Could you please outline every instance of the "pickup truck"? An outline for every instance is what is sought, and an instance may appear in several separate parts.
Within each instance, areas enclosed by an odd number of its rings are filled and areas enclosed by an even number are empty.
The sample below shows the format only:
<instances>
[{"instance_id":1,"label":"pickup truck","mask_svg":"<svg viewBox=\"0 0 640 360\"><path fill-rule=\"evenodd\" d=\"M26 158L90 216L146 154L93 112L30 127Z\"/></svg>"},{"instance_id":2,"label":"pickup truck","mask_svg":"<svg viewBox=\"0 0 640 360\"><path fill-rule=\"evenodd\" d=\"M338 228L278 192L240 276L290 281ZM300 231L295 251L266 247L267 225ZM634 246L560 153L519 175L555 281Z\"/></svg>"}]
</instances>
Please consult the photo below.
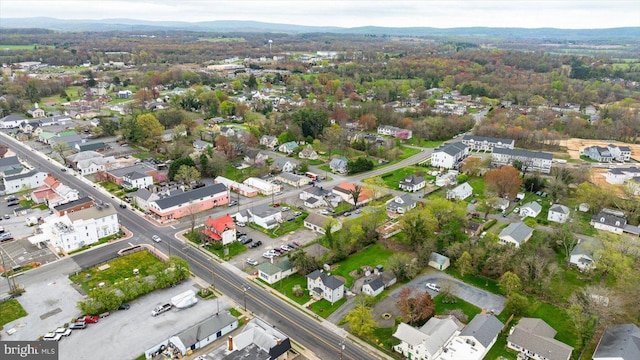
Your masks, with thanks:
<instances>
[{"instance_id":1,"label":"pickup truck","mask_svg":"<svg viewBox=\"0 0 640 360\"><path fill-rule=\"evenodd\" d=\"M172 307L172 305L168 303L167 304L161 305L156 307L151 313L152 316L157 316L165 312L170 310Z\"/></svg>"}]
</instances>

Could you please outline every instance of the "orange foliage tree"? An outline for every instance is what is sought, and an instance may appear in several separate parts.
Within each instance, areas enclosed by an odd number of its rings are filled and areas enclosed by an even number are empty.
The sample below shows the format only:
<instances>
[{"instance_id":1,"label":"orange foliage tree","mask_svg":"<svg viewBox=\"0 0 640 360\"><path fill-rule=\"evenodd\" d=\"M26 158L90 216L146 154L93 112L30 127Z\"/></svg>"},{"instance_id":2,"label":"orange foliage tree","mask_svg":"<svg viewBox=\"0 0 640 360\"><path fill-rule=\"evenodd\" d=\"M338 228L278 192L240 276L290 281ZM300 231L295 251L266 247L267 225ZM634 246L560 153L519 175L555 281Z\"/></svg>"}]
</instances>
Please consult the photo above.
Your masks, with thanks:
<instances>
[{"instance_id":1,"label":"orange foliage tree","mask_svg":"<svg viewBox=\"0 0 640 360\"><path fill-rule=\"evenodd\" d=\"M485 174L485 182L488 190L493 191L500 196L514 199L522 183L520 176L519 171L512 166L507 165L491 170Z\"/></svg>"}]
</instances>

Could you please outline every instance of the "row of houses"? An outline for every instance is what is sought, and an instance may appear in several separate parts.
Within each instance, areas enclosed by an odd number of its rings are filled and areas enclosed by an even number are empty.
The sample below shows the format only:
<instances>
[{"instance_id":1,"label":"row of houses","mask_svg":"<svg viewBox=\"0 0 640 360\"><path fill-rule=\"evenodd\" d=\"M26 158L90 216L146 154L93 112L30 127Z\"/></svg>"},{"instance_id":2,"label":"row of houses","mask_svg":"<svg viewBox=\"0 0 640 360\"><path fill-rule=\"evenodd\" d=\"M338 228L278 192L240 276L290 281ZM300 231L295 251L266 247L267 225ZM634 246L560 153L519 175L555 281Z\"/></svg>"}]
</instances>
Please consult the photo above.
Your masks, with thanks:
<instances>
[{"instance_id":1,"label":"row of houses","mask_svg":"<svg viewBox=\"0 0 640 360\"><path fill-rule=\"evenodd\" d=\"M597 146L592 146L584 148L581 152L581 155L585 156L593 160L600 162L610 162L614 161L623 162L630 161L631 157L631 149L627 146L618 146L613 144L609 144L605 147Z\"/></svg>"}]
</instances>

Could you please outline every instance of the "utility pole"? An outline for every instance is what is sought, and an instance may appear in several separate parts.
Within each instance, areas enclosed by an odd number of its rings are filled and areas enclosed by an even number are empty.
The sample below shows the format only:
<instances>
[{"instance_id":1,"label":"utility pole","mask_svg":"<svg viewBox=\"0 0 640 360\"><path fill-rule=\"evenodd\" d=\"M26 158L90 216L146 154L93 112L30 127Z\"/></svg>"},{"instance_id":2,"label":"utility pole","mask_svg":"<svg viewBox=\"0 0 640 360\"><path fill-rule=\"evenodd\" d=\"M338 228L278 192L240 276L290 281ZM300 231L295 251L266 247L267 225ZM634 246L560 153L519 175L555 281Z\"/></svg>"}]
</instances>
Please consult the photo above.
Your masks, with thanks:
<instances>
[{"instance_id":1,"label":"utility pole","mask_svg":"<svg viewBox=\"0 0 640 360\"><path fill-rule=\"evenodd\" d=\"M345 348L344 339L341 339L343 340L339 343L340 349L340 360L343 360L343 352Z\"/></svg>"},{"instance_id":2,"label":"utility pole","mask_svg":"<svg viewBox=\"0 0 640 360\"><path fill-rule=\"evenodd\" d=\"M245 312L246 310L246 293L250 288L249 286L243 285L242 286L243 294L244 310Z\"/></svg>"},{"instance_id":3,"label":"utility pole","mask_svg":"<svg viewBox=\"0 0 640 360\"><path fill-rule=\"evenodd\" d=\"M0 259L2 263L2 268L3 268L5 272L4 274L7 280L9 288L9 292L11 295L14 291L14 289L13 287L10 279L10 275L6 268L3 254L4 250L0 250Z\"/></svg>"}]
</instances>

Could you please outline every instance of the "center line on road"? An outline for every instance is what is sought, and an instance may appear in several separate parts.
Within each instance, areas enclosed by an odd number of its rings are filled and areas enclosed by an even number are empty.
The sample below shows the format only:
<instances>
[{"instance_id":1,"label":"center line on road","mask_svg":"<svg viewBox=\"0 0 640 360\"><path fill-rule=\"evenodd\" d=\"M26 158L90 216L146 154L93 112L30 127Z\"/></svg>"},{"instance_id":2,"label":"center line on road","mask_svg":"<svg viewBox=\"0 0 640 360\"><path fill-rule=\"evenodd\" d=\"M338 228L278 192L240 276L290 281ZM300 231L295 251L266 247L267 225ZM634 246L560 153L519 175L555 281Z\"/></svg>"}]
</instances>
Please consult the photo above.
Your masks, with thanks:
<instances>
[{"instance_id":1,"label":"center line on road","mask_svg":"<svg viewBox=\"0 0 640 360\"><path fill-rule=\"evenodd\" d=\"M173 225L170 226L170 227L175 230L176 230L175 226Z\"/></svg>"}]
</instances>

